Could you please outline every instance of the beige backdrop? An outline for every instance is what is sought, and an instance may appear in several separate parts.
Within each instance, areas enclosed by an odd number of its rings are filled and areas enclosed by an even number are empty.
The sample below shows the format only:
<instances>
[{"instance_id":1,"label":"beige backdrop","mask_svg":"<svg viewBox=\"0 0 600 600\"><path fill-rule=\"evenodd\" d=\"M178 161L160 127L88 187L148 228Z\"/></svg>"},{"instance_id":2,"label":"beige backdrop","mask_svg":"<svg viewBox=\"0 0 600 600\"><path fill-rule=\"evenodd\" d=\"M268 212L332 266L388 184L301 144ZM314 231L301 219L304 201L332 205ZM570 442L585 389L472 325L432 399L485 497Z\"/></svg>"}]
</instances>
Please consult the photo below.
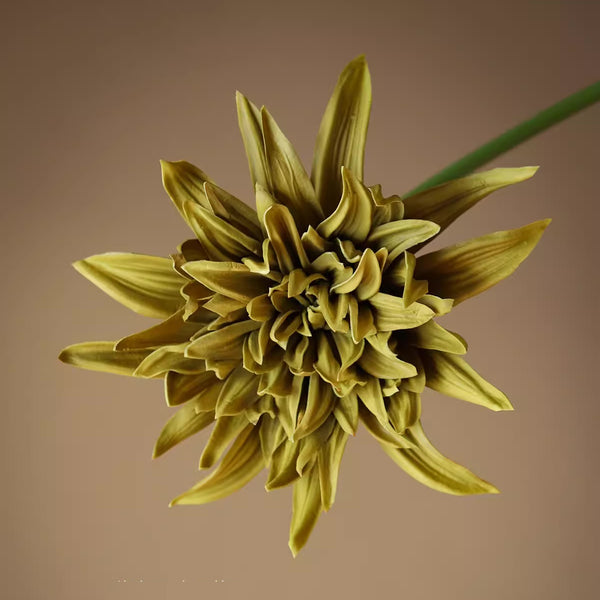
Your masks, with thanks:
<instances>
[{"instance_id":1,"label":"beige backdrop","mask_svg":"<svg viewBox=\"0 0 600 600\"><path fill-rule=\"evenodd\" d=\"M366 181L382 183L388 193L403 193L441 167L538 110L591 82L598 76L600 9L590 0L419 1L190 1L22 1L3 8L3 61L2 158L3 364L1 577L7 599L34 599L341 598L409 598L413 600L551 600L596 598L598 586L598 422L600 411L595 375L598 369L598 193L600 106L594 107L495 161L496 166L542 165L534 180L495 194L454 225L441 241L447 243L551 216L554 220L538 248L512 278L463 305L443 322L468 338L470 362L511 396L517 411L500 414L432 393L424 400L424 422L438 448L499 486L500 496L461 498L440 495L405 476L365 434L350 441L343 465L337 503L321 520L307 548L293 561L286 545L291 505L290 489L266 495L261 478L227 500L209 506L168 508L169 500L194 483L202 439L191 439L154 463L150 458L154 441L168 415L160 383L80 371L57 362L60 348L76 341L119 338L148 324L105 296L69 267L73 260L108 250L169 254L188 233L161 187L158 158L191 160L231 191L252 202L247 167L236 125L234 91L238 88L257 103L266 103L308 163L320 117L340 69L357 54L367 54L373 79L374 103L367 150Z\"/></svg>"}]
</instances>

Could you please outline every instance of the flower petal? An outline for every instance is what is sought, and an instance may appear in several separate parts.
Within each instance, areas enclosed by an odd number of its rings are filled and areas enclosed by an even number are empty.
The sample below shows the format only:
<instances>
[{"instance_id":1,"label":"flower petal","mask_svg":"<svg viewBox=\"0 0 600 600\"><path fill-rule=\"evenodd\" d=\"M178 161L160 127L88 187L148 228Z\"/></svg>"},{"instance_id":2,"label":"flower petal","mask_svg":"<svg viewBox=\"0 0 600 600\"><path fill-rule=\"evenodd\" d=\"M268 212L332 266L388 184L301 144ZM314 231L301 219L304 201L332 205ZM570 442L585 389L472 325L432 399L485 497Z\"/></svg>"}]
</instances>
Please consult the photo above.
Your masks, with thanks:
<instances>
[{"instance_id":1,"label":"flower petal","mask_svg":"<svg viewBox=\"0 0 600 600\"><path fill-rule=\"evenodd\" d=\"M325 445L318 454L318 464L321 496L323 507L325 511L329 510L333 504L335 500L339 471L343 454L348 439L348 435L341 427L336 426Z\"/></svg>"},{"instance_id":2,"label":"flower petal","mask_svg":"<svg viewBox=\"0 0 600 600\"><path fill-rule=\"evenodd\" d=\"M411 219L404 219L399 221L394 221L375 227L371 232L367 240L368 245L375 249L387 248L389 252L388 258L388 262L392 262L397 257L405 251L436 235L440 229L439 225L430 221Z\"/></svg>"},{"instance_id":3,"label":"flower petal","mask_svg":"<svg viewBox=\"0 0 600 600\"><path fill-rule=\"evenodd\" d=\"M443 455L433 447L424 432L420 422L407 430L406 435L409 440L418 447L414 450L397 448L383 442L381 446L388 456L409 475L421 483L438 491L455 495L465 495L491 493L498 493L497 489L488 482L481 479L466 468L452 461Z\"/></svg>"},{"instance_id":4,"label":"flower petal","mask_svg":"<svg viewBox=\"0 0 600 600\"><path fill-rule=\"evenodd\" d=\"M214 466L230 443L248 426L248 420L244 414L231 416L222 416L218 418L207 443L200 458L199 465L199 469L207 469Z\"/></svg>"},{"instance_id":5,"label":"flower petal","mask_svg":"<svg viewBox=\"0 0 600 600\"><path fill-rule=\"evenodd\" d=\"M428 292L428 281L414 279L414 272L416 265L416 257L411 253L405 251L401 260L395 261L385 272L385 277L386 283L392 285L397 288L403 287L402 297L405 308L409 306Z\"/></svg>"},{"instance_id":6,"label":"flower petal","mask_svg":"<svg viewBox=\"0 0 600 600\"><path fill-rule=\"evenodd\" d=\"M141 362L152 352L147 349L118 351L114 350L115 342L101 341L99 342L85 342L71 345L62 350L58 358L63 362L80 368L117 374L132 376Z\"/></svg>"},{"instance_id":7,"label":"flower petal","mask_svg":"<svg viewBox=\"0 0 600 600\"><path fill-rule=\"evenodd\" d=\"M212 371L199 372L193 375L186 375L178 373L174 371L168 371L165 377L165 395L167 406L174 406L179 405L194 399L203 398L207 396L212 396L208 403L212 405L210 410L214 410L221 387L221 383Z\"/></svg>"},{"instance_id":8,"label":"flower petal","mask_svg":"<svg viewBox=\"0 0 600 600\"><path fill-rule=\"evenodd\" d=\"M349 168L341 167L343 189L342 195L336 210L317 226L317 232L322 236L329 239L338 238L362 243L367 237L371 229L373 205L369 191L356 177Z\"/></svg>"},{"instance_id":9,"label":"flower petal","mask_svg":"<svg viewBox=\"0 0 600 600\"><path fill-rule=\"evenodd\" d=\"M382 275L380 266L375 253L372 249L367 248L362 255L356 268L352 274L346 279L331 286L330 291L339 294L346 294L356 290L356 296L359 301L365 300L371 297L379 291L381 285Z\"/></svg>"},{"instance_id":10,"label":"flower petal","mask_svg":"<svg viewBox=\"0 0 600 600\"><path fill-rule=\"evenodd\" d=\"M297 268L306 268L309 263L308 258L305 251L293 217L288 208L282 205L273 205L267 209L264 215L264 222L267 233L282 273L288 273Z\"/></svg>"},{"instance_id":11,"label":"flower petal","mask_svg":"<svg viewBox=\"0 0 600 600\"><path fill-rule=\"evenodd\" d=\"M433 320L431 320L416 328L408 331L406 337L407 342L419 348L442 351L447 353L456 354L464 354L467 350L467 345L463 338L459 335L445 329Z\"/></svg>"},{"instance_id":12,"label":"flower petal","mask_svg":"<svg viewBox=\"0 0 600 600\"><path fill-rule=\"evenodd\" d=\"M377 439L380 443L389 444L393 447L406 449L415 447L403 434L394 430L390 425L388 419L383 423L373 415L370 411L361 406L360 415L361 420L371 435Z\"/></svg>"},{"instance_id":13,"label":"flower petal","mask_svg":"<svg viewBox=\"0 0 600 600\"><path fill-rule=\"evenodd\" d=\"M129 253L108 253L88 257L73 264L76 270L114 299L135 312L144 316L159 318L166 318L178 310L185 303L179 289L188 281L176 272L170 259L159 257Z\"/></svg>"},{"instance_id":14,"label":"flower petal","mask_svg":"<svg viewBox=\"0 0 600 600\"><path fill-rule=\"evenodd\" d=\"M330 385L324 381L319 374L315 373L310 376L305 411L299 418L298 424L294 434L294 439L298 440L310 434L323 424L327 418L332 413L336 400Z\"/></svg>"},{"instance_id":15,"label":"flower petal","mask_svg":"<svg viewBox=\"0 0 600 600\"><path fill-rule=\"evenodd\" d=\"M188 344L184 343L170 346L163 346L158 348L148 355L139 365L133 375L148 378L154 377L165 374L169 371L174 371L183 374L189 374L202 373L206 371L206 366L205 361L201 361L194 358L188 358L184 356L184 351Z\"/></svg>"},{"instance_id":16,"label":"flower petal","mask_svg":"<svg viewBox=\"0 0 600 600\"><path fill-rule=\"evenodd\" d=\"M257 387L258 383L258 379L255 374L247 371L240 365L228 376L221 388L216 407L216 417L229 416L237 415L251 406L258 398Z\"/></svg>"},{"instance_id":17,"label":"flower petal","mask_svg":"<svg viewBox=\"0 0 600 600\"><path fill-rule=\"evenodd\" d=\"M499 168L473 174L463 178L452 180L419 193L404 200L406 218L413 219L423 219L437 223L442 231L461 215L491 193L506 186L527 180L534 175L539 167L524 167L520 168Z\"/></svg>"},{"instance_id":18,"label":"flower petal","mask_svg":"<svg viewBox=\"0 0 600 600\"><path fill-rule=\"evenodd\" d=\"M218 330L207 333L196 339L188 345L185 351L185 356L189 358L200 358L216 360L228 360L237 359L242 357L242 349L243 339L249 332L259 328L261 324L251 320L247 320L226 326Z\"/></svg>"},{"instance_id":19,"label":"flower petal","mask_svg":"<svg viewBox=\"0 0 600 600\"><path fill-rule=\"evenodd\" d=\"M176 445L215 422L215 416L213 411L207 411L197 412L193 402L186 404L175 413L167 422L163 428L155 444L153 452L153 458L157 458Z\"/></svg>"},{"instance_id":20,"label":"flower petal","mask_svg":"<svg viewBox=\"0 0 600 600\"><path fill-rule=\"evenodd\" d=\"M335 208L342 193L341 167L344 166L351 170L359 180L363 179L364 152L371 104L371 84L369 71L364 56L359 56L348 64L341 74L327 106L319 128L313 162L312 177L318 200L326 216L331 214Z\"/></svg>"},{"instance_id":21,"label":"flower petal","mask_svg":"<svg viewBox=\"0 0 600 600\"><path fill-rule=\"evenodd\" d=\"M421 405L420 394L402 389L390 396L388 406L388 417L394 428L399 433L404 433L405 430L413 426L419 421L421 414Z\"/></svg>"},{"instance_id":22,"label":"flower petal","mask_svg":"<svg viewBox=\"0 0 600 600\"><path fill-rule=\"evenodd\" d=\"M245 485L263 469L264 463L260 447L260 442L258 430L254 425L249 424L236 439L220 464L214 472L187 491L171 501L170 506L181 504L205 504L227 496Z\"/></svg>"},{"instance_id":23,"label":"flower petal","mask_svg":"<svg viewBox=\"0 0 600 600\"><path fill-rule=\"evenodd\" d=\"M353 390L337 400L334 407L334 415L342 429L349 434L355 436L358 427L359 413L358 399L356 392Z\"/></svg>"},{"instance_id":24,"label":"flower petal","mask_svg":"<svg viewBox=\"0 0 600 600\"><path fill-rule=\"evenodd\" d=\"M496 232L445 248L418 258L415 276L427 279L432 293L442 297L453 298L455 305L486 290L514 272L519 265L531 252L550 223L550 218L532 223L518 229Z\"/></svg>"},{"instance_id":25,"label":"flower petal","mask_svg":"<svg viewBox=\"0 0 600 600\"><path fill-rule=\"evenodd\" d=\"M383 332L404 329L411 329L419 326L431 319L434 315L434 311L423 304L415 302L405 307L403 299L389 294L381 293L377 293L369 299L370 304L375 310L375 323L378 330Z\"/></svg>"},{"instance_id":26,"label":"flower petal","mask_svg":"<svg viewBox=\"0 0 600 600\"><path fill-rule=\"evenodd\" d=\"M367 343L358 362L362 369L374 377L382 379L401 379L413 377L417 374L417 370L413 365L398 358L397 356L389 347L386 340L382 334L377 334L366 338Z\"/></svg>"},{"instance_id":27,"label":"flower petal","mask_svg":"<svg viewBox=\"0 0 600 600\"><path fill-rule=\"evenodd\" d=\"M293 495L293 513L290 527L289 546L294 556L296 556L302 547L306 544L322 510L319 471L318 465L314 465L309 471L304 473L302 477L294 484Z\"/></svg>"},{"instance_id":28,"label":"flower petal","mask_svg":"<svg viewBox=\"0 0 600 600\"><path fill-rule=\"evenodd\" d=\"M447 395L483 406L494 411L507 410L514 410L505 394L483 379L468 363L458 356L444 352L430 350L420 352L426 374L426 385L432 389Z\"/></svg>"}]
</instances>

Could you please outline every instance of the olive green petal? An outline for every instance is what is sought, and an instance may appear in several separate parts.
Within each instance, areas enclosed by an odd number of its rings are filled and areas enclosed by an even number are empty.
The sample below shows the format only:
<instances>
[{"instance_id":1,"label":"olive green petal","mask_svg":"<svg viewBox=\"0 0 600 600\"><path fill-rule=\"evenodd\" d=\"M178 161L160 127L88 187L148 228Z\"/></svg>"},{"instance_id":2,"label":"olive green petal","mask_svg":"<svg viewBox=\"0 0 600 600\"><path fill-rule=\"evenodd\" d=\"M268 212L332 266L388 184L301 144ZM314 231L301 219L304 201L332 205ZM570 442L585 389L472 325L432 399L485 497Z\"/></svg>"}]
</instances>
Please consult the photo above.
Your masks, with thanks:
<instances>
[{"instance_id":1,"label":"olive green petal","mask_svg":"<svg viewBox=\"0 0 600 600\"><path fill-rule=\"evenodd\" d=\"M248 426L248 421L245 415L241 414L242 415L226 416L218 418L207 443L200 458L199 465L199 469L208 469L215 465L231 442Z\"/></svg>"},{"instance_id":2,"label":"olive green petal","mask_svg":"<svg viewBox=\"0 0 600 600\"><path fill-rule=\"evenodd\" d=\"M405 329L411 329L417 327L430 320L435 314L433 310L419 302L415 302L405 307L403 299L389 294L381 293L377 293L370 298L369 302L375 311L375 323L378 330L384 332Z\"/></svg>"},{"instance_id":3,"label":"olive green petal","mask_svg":"<svg viewBox=\"0 0 600 600\"><path fill-rule=\"evenodd\" d=\"M372 249L367 248L362 255L356 268L348 278L330 287L332 293L345 294L355 291L356 298L360 301L365 300L371 297L378 292L381 286L382 276L380 265L375 254Z\"/></svg>"},{"instance_id":4,"label":"olive green petal","mask_svg":"<svg viewBox=\"0 0 600 600\"><path fill-rule=\"evenodd\" d=\"M239 92L236 92L236 101L239 127L248 160L253 189L258 184L267 189L271 188L270 178L264 146L262 130L262 119L260 111L255 105Z\"/></svg>"},{"instance_id":5,"label":"olive green petal","mask_svg":"<svg viewBox=\"0 0 600 600\"><path fill-rule=\"evenodd\" d=\"M213 411L207 411L197 412L193 402L186 404L175 413L167 422L158 437L153 452L153 458L157 458L176 445L215 422L215 416Z\"/></svg>"},{"instance_id":6,"label":"olive green petal","mask_svg":"<svg viewBox=\"0 0 600 600\"><path fill-rule=\"evenodd\" d=\"M431 350L425 350L420 353L426 373L426 385L431 388L446 395L477 404L495 411L508 410L514 410L506 395L486 381L463 359L455 355Z\"/></svg>"},{"instance_id":7,"label":"olive green petal","mask_svg":"<svg viewBox=\"0 0 600 600\"><path fill-rule=\"evenodd\" d=\"M294 433L294 439L298 440L308 435L321 426L333 411L336 401L333 391L330 385L322 379L319 374L315 373L310 376L306 404L306 409L299 419L297 427Z\"/></svg>"},{"instance_id":8,"label":"olive green petal","mask_svg":"<svg viewBox=\"0 0 600 600\"><path fill-rule=\"evenodd\" d=\"M211 207L205 195L204 184L211 181L209 177L197 167L186 161L175 161L173 162L162 160L160 162L162 173L162 178L164 189L170 197L183 218L189 224L187 215L185 213L184 208L185 202L191 202L199 205L210 211Z\"/></svg>"},{"instance_id":9,"label":"olive green petal","mask_svg":"<svg viewBox=\"0 0 600 600\"><path fill-rule=\"evenodd\" d=\"M318 458L318 464L320 487L323 509L326 511L331 508L335 500L339 472L343 455L348 438L348 433L338 426L336 426L325 445L319 453Z\"/></svg>"},{"instance_id":10,"label":"olive green petal","mask_svg":"<svg viewBox=\"0 0 600 600\"><path fill-rule=\"evenodd\" d=\"M272 281L260 274L252 272L246 265L235 262L219 262L202 260L185 263L183 270L196 280L212 290L233 299L246 304L255 297L266 293Z\"/></svg>"},{"instance_id":11,"label":"olive green petal","mask_svg":"<svg viewBox=\"0 0 600 600\"><path fill-rule=\"evenodd\" d=\"M258 429L250 423L236 439L220 464L212 473L189 490L171 501L170 506L181 504L205 504L227 496L243 487L264 468L264 462L261 451Z\"/></svg>"},{"instance_id":12,"label":"olive green petal","mask_svg":"<svg viewBox=\"0 0 600 600\"><path fill-rule=\"evenodd\" d=\"M319 471L318 464L315 464L311 469L302 476L299 480L294 483L293 494L293 513L290 527L289 546L294 556L294 558L307 542L314 527L323 509L321 495Z\"/></svg>"},{"instance_id":13,"label":"olive green petal","mask_svg":"<svg viewBox=\"0 0 600 600\"><path fill-rule=\"evenodd\" d=\"M275 400L270 396L266 395L259 398L258 402L253 405L248 409L245 412L246 417L252 424L257 425L261 417L266 414L272 419L276 419L277 408L275 404Z\"/></svg>"},{"instance_id":14,"label":"olive green petal","mask_svg":"<svg viewBox=\"0 0 600 600\"><path fill-rule=\"evenodd\" d=\"M450 460L433 447L424 432L420 422L407 430L406 437L418 448L414 450L395 448L388 444L382 443L381 446L388 456L409 475L424 485L441 492L456 495L466 495L492 493L498 493L498 489L488 482L481 479L466 468Z\"/></svg>"},{"instance_id":15,"label":"olive green petal","mask_svg":"<svg viewBox=\"0 0 600 600\"><path fill-rule=\"evenodd\" d=\"M418 422L421 416L421 405L420 394L402 389L388 398L388 416L391 423L395 430L399 433L403 433Z\"/></svg>"},{"instance_id":16,"label":"olive green petal","mask_svg":"<svg viewBox=\"0 0 600 600\"><path fill-rule=\"evenodd\" d=\"M421 304L429 308L434 312L435 316L442 316L450 312L454 304L454 300L450 298L441 298L437 296L429 294L426 294L418 299L419 304Z\"/></svg>"},{"instance_id":17,"label":"olive green petal","mask_svg":"<svg viewBox=\"0 0 600 600\"><path fill-rule=\"evenodd\" d=\"M303 246L293 217L288 208L282 205L277 204L268 208L264 215L264 220L265 228L278 262L280 269L282 273L288 273L297 268L307 268L309 261Z\"/></svg>"},{"instance_id":18,"label":"olive green petal","mask_svg":"<svg viewBox=\"0 0 600 600\"><path fill-rule=\"evenodd\" d=\"M532 223L518 229L497 232L483 236L419 257L417 261L416 276L429 280L429 290L436 295L454 299L455 305L488 289L514 272L519 265L531 252L541 237L551 220L547 219Z\"/></svg>"},{"instance_id":19,"label":"olive green petal","mask_svg":"<svg viewBox=\"0 0 600 600\"><path fill-rule=\"evenodd\" d=\"M181 309L166 320L155 326L138 333L123 338L115 344L115 350L121 351L125 350L146 349L155 348L166 345L172 345L182 343L190 339L203 325L196 322L183 320L184 309Z\"/></svg>"},{"instance_id":20,"label":"olive green petal","mask_svg":"<svg viewBox=\"0 0 600 600\"><path fill-rule=\"evenodd\" d=\"M275 419L266 416L261 418L259 426L260 442L264 460L266 465L270 467L273 453L286 439L286 435L284 430L280 423Z\"/></svg>"},{"instance_id":21,"label":"olive green petal","mask_svg":"<svg viewBox=\"0 0 600 600\"><path fill-rule=\"evenodd\" d=\"M270 470L265 487L265 491L271 491L275 489L284 487L299 479L300 476L296 468L296 466L300 450L300 444L287 440L277 447L273 453L271 460Z\"/></svg>"},{"instance_id":22,"label":"olive green petal","mask_svg":"<svg viewBox=\"0 0 600 600\"><path fill-rule=\"evenodd\" d=\"M202 373L206 371L206 366L205 362L194 358L188 358L183 355L188 344L184 343L170 346L165 346L158 348L148 355L139 365L133 375L148 378L154 377L165 374L169 371L174 371L178 373L192 375L190 374Z\"/></svg>"},{"instance_id":23,"label":"olive green petal","mask_svg":"<svg viewBox=\"0 0 600 600\"><path fill-rule=\"evenodd\" d=\"M413 365L398 358L385 342L380 339L380 334L366 338L367 344L365 344L364 349L358 363L364 371L376 378L385 379L401 379L413 377L417 374L417 370Z\"/></svg>"},{"instance_id":24,"label":"olive green petal","mask_svg":"<svg viewBox=\"0 0 600 600\"><path fill-rule=\"evenodd\" d=\"M450 181L426 190L404 200L405 212L405 217L411 219L423 219L437 223L442 231L461 215L491 193L502 188L531 178L539 167L523 167L521 168L498 168L483 172L473 174L466 177Z\"/></svg>"},{"instance_id":25,"label":"olive green petal","mask_svg":"<svg viewBox=\"0 0 600 600\"><path fill-rule=\"evenodd\" d=\"M315 192L311 182L293 146L284 135L269 112L263 107L261 111L264 146L272 186L269 190L277 200L288 208L303 231L307 229L309 225L316 225L322 217L321 207L317 202Z\"/></svg>"},{"instance_id":26,"label":"olive green petal","mask_svg":"<svg viewBox=\"0 0 600 600\"><path fill-rule=\"evenodd\" d=\"M355 436L358 427L359 413L358 399L355 391L352 391L340 398L338 398L334 407L334 415L340 426L345 432L351 435Z\"/></svg>"},{"instance_id":27,"label":"olive green petal","mask_svg":"<svg viewBox=\"0 0 600 600\"><path fill-rule=\"evenodd\" d=\"M204 303L203 308L210 311L223 318L227 317L232 313L236 313L241 309L245 309L245 303L220 293L215 293L209 300ZM214 321L209 328L215 330ZM199 336L194 336L194 340Z\"/></svg>"},{"instance_id":28,"label":"olive green petal","mask_svg":"<svg viewBox=\"0 0 600 600\"><path fill-rule=\"evenodd\" d=\"M371 435L381 443L389 444L394 447L406 449L415 447L403 434L394 430L389 423L388 418L384 424L378 419L368 410L364 406L360 408L360 419Z\"/></svg>"},{"instance_id":29,"label":"olive green petal","mask_svg":"<svg viewBox=\"0 0 600 600\"><path fill-rule=\"evenodd\" d=\"M373 313L367 302L362 302L360 304L354 296L349 296L349 303L348 310L351 334L353 341L357 344L363 339L368 336L377 333L377 329Z\"/></svg>"},{"instance_id":30,"label":"olive green petal","mask_svg":"<svg viewBox=\"0 0 600 600\"><path fill-rule=\"evenodd\" d=\"M242 358L242 346L244 339L248 333L260 327L260 324L251 320L247 320L226 326L218 330L207 333L196 339L188 345L185 351L186 358L200 358L216 360L230 360Z\"/></svg>"},{"instance_id":31,"label":"olive green petal","mask_svg":"<svg viewBox=\"0 0 600 600\"><path fill-rule=\"evenodd\" d=\"M176 272L170 259L166 258L130 253L107 253L89 257L72 264L77 271L114 299L135 312L144 316L165 319L178 310L184 302L179 289L188 281Z\"/></svg>"},{"instance_id":32,"label":"olive green petal","mask_svg":"<svg viewBox=\"0 0 600 600\"><path fill-rule=\"evenodd\" d=\"M368 190L356 177L351 170L345 167L341 167L343 189L341 198L335 211L319 224L316 231L325 238L339 238L359 242L363 242L369 234L371 227L373 208L371 196Z\"/></svg>"},{"instance_id":33,"label":"olive green petal","mask_svg":"<svg viewBox=\"0 0 600 600\"><path fill-rule=\"evenodd\" d=\"M388 418L381 387L379 380L373 377L369 377L365 385L355 387L356 391L360 399L364 405L377 419L382 425L387 425L389 419ZM360 406L359 408L359 415L360 413Z\"/></svg>"},{"instance_id":34,"label":"olive green petal","mask_svg":"<svg viewBox=\"0 0 600 600\"><path fill-rule=\"evenodd\" d=\"M467 345L465 341L461 336L442 327L433 320L430 320L422 325L407 332L406 341L411 344L419 348L442 351L447 353L456 354L465 354L467 350Z\"/></svg>"},{"instance_id":35,"label":"olive green petal","mask_svg":"<svg viewBox=\"0 0 600 600\"><path fill-rule=\"evenodd\" d=\"M389 251L388 260L390 263L397 257L405 251L431 238L437 234L440 229L439 225L430 221L411 219L402 219L404 220L394 221L375 227L371 232L366 242L370 247L378 249L385 248Z\"/></svg>"},{"instance_id":36,"label":"olive green petal","mask_svg":"<svg viewBox=\"0 0 600 600\"><path fill-rule=\"evenodd\" d=\"M371 82L365 56L359 56L348 64L341 74L326 108L317 137L312 170L312 179L318 200L326 216L334 211L342 192L341 166L350 169L359 180L363 180L364 154L371 102Z\"/></svg>"},{"instance_id":37,"label":"olive green petal","mask_svg":"<svg viewBox=\"0 0 600 600\"><path fill-rule=\"evenodd\" d=\"M174 371L168 371L164 379L166 403L170 406L175 406L180 405L193 399L203 398L207 396L214 396L210 401L212 411L215 408L221 385L221 383L212 371L201 372L191 375L186 375L178 373Z\"/></svg>"},{"instance_id":38,"label":"olive green petal","mask_svg":"<svg viewBox=\"0 0 600 600\"><path fill-rule=\"evenodd\" d=\"M253 404L258 398L257 388L258 384L258 379L255 374L246 371L240 364L226 379L221 389L216 407L216 414L217 418L224 416L232 416L243 412Z\"/></svg>"},{"instance_id":39,"label":"olive green petal","mask_svg":"<svg viewBox=\"0 0 600 600\"><path fill-rule=\"evenodd\" d=\"M151 351L146 349L127 350L118 352L114 350L115 342L100 341L98 342L84 342L71 345L62 350L58 358L63 362L80 368L123 375L132 376L141 362L148 356Z\"/></svg>"},{"instance_id":40,"label":"olive green petal","mask_svg":"<svg viewBox=\"0 0 600 600\"><path fill-rule=\"evenodd\" d=\"M335 418L331 415L319 428L309 435L304 437L299 443L300 449L296 463L296 470L301 477L305 469L312 466L317 460L319 452L331 434L335 425Z\"/></svg>"},{"instance_id":41,"label":"olive green petal","mask_svg":"<svg viewBox=\"0 0 600 600\"><path fill-rule=\"evenodd\" d=\"M423 280L418 280L414 278L414 271L416 267L416 257L411 253L405 251L401 259L394 262L385 272L385 283L397 289L402 288L402 297L405 308L409 306L423 296L428 293L428 282Z\"/></svg>"}]
</instances>

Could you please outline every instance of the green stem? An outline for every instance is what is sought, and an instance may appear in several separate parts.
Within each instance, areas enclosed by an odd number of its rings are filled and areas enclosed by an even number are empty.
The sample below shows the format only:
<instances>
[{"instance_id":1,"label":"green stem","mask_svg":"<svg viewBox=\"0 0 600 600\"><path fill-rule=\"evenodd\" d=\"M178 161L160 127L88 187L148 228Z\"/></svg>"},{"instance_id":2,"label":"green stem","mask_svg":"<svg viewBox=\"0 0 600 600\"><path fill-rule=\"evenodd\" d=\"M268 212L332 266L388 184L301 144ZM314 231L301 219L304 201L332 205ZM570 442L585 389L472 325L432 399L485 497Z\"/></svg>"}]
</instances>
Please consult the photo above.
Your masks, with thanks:
<instances>
[{"instance_id":1,"label":"green stem","mask_svg":"<svg viewBox=\"0 0 600 600\"><path fill-rule=\"evenodd\" d=\"M411 196L426 189L453 179L462 177L472 172L476 169L541 132L560 122L579 111L599 101L600 97L600 81L591 85L571 95L537 114L532 118L519 124L448 166L406 194L405 197Z\"/></svg>"}]
</instances>

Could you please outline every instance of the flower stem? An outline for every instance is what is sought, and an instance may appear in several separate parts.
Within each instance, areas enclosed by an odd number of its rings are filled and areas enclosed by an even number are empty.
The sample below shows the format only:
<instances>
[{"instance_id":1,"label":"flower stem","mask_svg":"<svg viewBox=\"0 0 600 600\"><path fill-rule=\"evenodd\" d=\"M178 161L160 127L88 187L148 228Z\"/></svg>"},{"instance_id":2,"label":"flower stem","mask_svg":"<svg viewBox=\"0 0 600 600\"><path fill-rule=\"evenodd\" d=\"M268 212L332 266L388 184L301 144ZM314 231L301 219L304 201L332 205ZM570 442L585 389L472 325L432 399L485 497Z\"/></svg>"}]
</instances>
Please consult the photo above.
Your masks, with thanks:
<instances>
[{"instance_id":1,"label":"flower stem","mask_svg":"<svg viewBox=\"0 0 600 600\"><path fill-rule=\"evenodd\" d=\"M584 88L542 111L530 119L519 124L458 160L431 177L403 196L406 197L411 196L426 189L453 179L463 177L483 165L541 132L562 121L570 116L600 100L600 81Z\"/></svg>"}]
</instances>

